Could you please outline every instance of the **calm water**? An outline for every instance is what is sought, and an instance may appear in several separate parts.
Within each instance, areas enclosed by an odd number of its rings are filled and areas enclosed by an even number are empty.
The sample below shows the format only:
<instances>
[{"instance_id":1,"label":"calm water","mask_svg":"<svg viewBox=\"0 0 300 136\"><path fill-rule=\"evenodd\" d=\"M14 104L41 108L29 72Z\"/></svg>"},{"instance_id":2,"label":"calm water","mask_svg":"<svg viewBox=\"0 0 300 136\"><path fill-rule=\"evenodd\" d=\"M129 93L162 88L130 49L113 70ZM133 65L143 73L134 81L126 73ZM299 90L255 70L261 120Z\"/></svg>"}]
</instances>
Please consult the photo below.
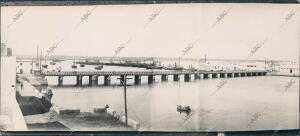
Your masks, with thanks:
<instances>
[{"instance_id":1,"label":"calm water","mask_svg":"<svg viewBox=\"0 0 300 136\"><path fill-rule=\"evenodd\" d=\"M183 77L181 77L181 82L172 82L172 76L169 76L169 82L160 82L160 76L156 76L156 83L153 85L147 85L147 77L142 77L142 84L135 86L134 85L128 87L127 95L128 99L128 112L129 118L138 121L141 125L143 130L168 131L224 131L228 130L232 131L247 130L299 129L299 78L291 77L279 77L271 76L231 78L225 79L206 79L194 80L192 75L191 82L183 82ZM47 77L50 86L54 88L54 94L52 102L61 107L66 108L77 108L86 111L93 108L102 107L107 104L120 113L124 113L124 104L123 87L119 85L118 77L112 77L112 86L103 86L103 77L99 77L99 86L88 87L88 77L83 78L84 87L75 87L75 77L64 77L64 87L57 87L57 77ZM177 112L176 108L176 104L191 105L192 111L189 115ZM120 70L144 70L146 69L107 66L103 66L105 71ZM48 69L53 69L59 65L65 70L70 70L72 62L65 62L52 66ZM81 69L78 65L77 71L93 70L95 66L87 66ZM285 89L291 80L296 80L285 92ZM24 69L31 65L22 64ZM133 84L133 80L128 83ZM216 89L221 86L219 90Z\"/></svg>"}]
</instances>

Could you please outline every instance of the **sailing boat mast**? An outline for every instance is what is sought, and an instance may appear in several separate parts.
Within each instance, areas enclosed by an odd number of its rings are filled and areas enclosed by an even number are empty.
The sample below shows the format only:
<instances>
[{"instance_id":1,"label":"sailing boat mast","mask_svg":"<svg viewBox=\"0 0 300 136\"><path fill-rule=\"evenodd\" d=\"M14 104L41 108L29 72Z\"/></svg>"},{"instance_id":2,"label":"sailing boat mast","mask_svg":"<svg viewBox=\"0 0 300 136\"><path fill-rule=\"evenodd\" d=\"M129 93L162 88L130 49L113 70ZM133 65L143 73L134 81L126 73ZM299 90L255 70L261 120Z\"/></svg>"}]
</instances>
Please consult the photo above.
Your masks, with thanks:
<instances>
[{"instance_id":1,"label":"sailing boat mast","mask_svg":"<svg viewBox=\"0 0 300 136\"><path fill-rule=\"evenodd\" d=\"M179 62L178 67L181 67L181 57L179 57Z\"/></svg>"},{"instance_id":2,"label":"sailing boat mast","mask_svg":"<svg viewBox=\"0 0 300 136\"><path fill-rule=\"evenodd\" d=\"M41 66L42 56L42 51L41 49L40 53L41 51L39 61L40 72L43 72L40 70L42 70Z\"/></svg>"},{"instance_id":3,"label":"sailing boat mast","mask_svg":"<svg viewBox=\"0 0 300 136\"><path fill-rule=\"evenodd\" d=\"M266 65L267 65L266 56L264 61L265 65L265 72L267 70Z\"/></svg>"},{"instance_id":4,"label":"sailing boat mast","mask_svg":"<svg viewBox=\"0 0 300 136\"><path fill-rule=\"evenodd\" d=\"M181 105L181 101L180 92L180 80L179 82L179 86L178 91L179 89L178 93L178 97L179 105Z\"/></svg>"},{"instance_id":5,"label":"sailing boat mast","mask_svg":"<svg viewBox=\"0 0 300 136\"><path fill-rule=\"evenodd\" d=\"M45 54L44 61L45 66L46 65L46 61L47 57L46 59L47 56Z\"/></svg>"},{"instance_id":6,"label":"sailing boat mast","mask_svg":"<svg viewBox=\"0 0 300 136\"><path fill-rule=\"evenodd\" d=\"M37 44L37 54L36 63L40 62L39 61L39 46Z\"/></svg>"},{"instance_id":7,"label":"sailing boat mast","mask_svg":"<svg viewBox=\"0 0 300 136\"><path fill-rule=\"evenodd\" d=\"M198 60L199 66L198 64L199 68L197 69L201 69L201 58L200 56Z\"/></svg>"},{"instance_id":8,"label":"sailing boat mast","mask_svg":"<svg viewBox=\"0 0 300 136\"><path fill-rule=\"evenodd\" d=\"M75 56L73 59L73 63L72 67L74 70L74 72L77 67L77 65L75 63Z\"/></svg>"}]
</instances>

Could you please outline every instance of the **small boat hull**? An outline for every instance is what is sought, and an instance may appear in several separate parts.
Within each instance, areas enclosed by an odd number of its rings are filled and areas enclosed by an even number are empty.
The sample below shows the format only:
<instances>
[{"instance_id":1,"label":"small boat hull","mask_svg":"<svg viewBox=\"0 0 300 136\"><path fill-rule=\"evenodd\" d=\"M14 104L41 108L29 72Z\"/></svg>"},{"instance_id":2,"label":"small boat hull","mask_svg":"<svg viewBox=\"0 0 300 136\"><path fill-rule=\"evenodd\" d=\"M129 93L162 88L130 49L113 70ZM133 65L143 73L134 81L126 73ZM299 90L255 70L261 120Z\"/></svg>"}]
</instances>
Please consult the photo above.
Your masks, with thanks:
<instances>
[{"instance_id":1,"label":"small boat hull","mask_svg":"<svg viewBox=\"0 0 300 136\"><path fill-rule=\"evenodd\" d=\"M103 69L103 65L100 65L95 67L96 70L100 70Z\"/></svg>"},{"instance_id":2,"label":"small boat hull","mask_svg":"<svg viewBox=\"0 0 300 136\"><path fill-rule=\"evenodd\" d=\"M43 68L48 68L48 65L42 65Z\"/></svg>"},{"instance_id":3,"label":"small boat hull","mask_svg":"<svg viewBox=\"0 0 300 136\"><path fill-rule=\"evenodd\" d=\"M50 62L51 65L55 65L57 63L55 62Z\"/></svg>"},{"instance_id":4,"label":"small boat hull","mask_svg":"<svg viewBox=\"0 0 300 136\"><path fill-rule=\"evenodd\" d=\"M187 106L177 105L177 111L184 112L190 112L191 110L190 106Z\"/></svg>"}]
</instances>

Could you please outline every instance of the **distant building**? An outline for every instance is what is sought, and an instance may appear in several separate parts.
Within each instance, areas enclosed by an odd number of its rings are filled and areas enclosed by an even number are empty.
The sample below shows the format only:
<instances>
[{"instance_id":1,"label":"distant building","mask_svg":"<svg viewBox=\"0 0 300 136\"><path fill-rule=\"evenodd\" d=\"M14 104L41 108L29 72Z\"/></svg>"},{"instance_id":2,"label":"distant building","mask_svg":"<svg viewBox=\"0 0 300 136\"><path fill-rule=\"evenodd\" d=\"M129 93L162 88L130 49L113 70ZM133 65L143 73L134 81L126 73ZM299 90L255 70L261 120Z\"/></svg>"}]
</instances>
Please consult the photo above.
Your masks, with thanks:
<instances>
[{"instance_id":1,"label":"distant building","mask_svg":"<svg viewBox=\"0 0 300 136\"><path fill-rule=\"evenodd\" d=\"M5 43L1 43L1 57L13 56L12 55L12 49L11 48L7 48L6 44Z\"/></svg>"},{"instance_id":2,"label":"distant building","mask_svg":"<svg viewBox=\"0 0 300 136\"><path fill-rule=\"evenodd\" d=\"M293 74L299 75L299 63L294 61L272 61L268 62L268 65L267 70L273 72L284 74L290 74L295 75Z\"/></svg>"},{"instance_id":3,"label":"distant building","mask_svg":"<svg viewBox=\"0 0 300 136\"><path fill-rule=\"evenodd\" d=\"M11 48L7 48L7 56L12 56L12 49Z\"/></svg>"},{"instance_id":4,"label":"distant building","mask_svg":"<svg viewBox=\"0 0 300 136\"><path fill-rule=\"evenodd\" d=\"M287 62L281 63L277 66L280 66L278 67L279 71L280 72L293 74L294 73L299 74L299 63L297 63L293 61L289 61Z\"/></svg>"},{"instance_id":5,"label":"distant building","mask_svg":"<svg viewBox=\"0 0 300 136\"><path fill-rule=\"evenodd\" d=\"M200 70L217 71L237 71L254 70L265 70L266 68L266 64L264 62L252 61L226 61L220 60L222 61L216 60L211 60L200 64Z\"/></svg>"},{"instance_id":6,"label":"distant building","mask_svg":"<svg viewBox=\"0 0 300 136\"><path fill-rule=\"evenodd\" d=\"M266 65L265 62L261 62L255 61L257 62L241 62L239 65L239 69L242 70L266 70L267 63Z\"/></svg>"}]
</instances>

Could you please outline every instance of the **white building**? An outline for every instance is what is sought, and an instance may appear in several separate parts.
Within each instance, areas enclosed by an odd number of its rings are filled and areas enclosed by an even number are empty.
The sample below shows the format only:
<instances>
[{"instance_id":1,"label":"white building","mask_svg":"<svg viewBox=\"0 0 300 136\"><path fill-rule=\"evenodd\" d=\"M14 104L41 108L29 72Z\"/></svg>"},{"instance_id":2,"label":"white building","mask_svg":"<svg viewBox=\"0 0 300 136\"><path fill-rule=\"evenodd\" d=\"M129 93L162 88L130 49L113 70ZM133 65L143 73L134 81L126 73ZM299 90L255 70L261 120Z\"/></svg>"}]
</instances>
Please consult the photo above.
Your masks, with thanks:
<instances>
[{"instance_id":1,"label":"white building","mask_svg":"<svg viewBox=\"0 0 300 136\"><path fill-rule=\"evenodd\" d=\"M227 71L231 71L238 70L236 71L253 70L265 70L266 68L266 66L264 62L252 61L235 61L229 60L231 61L217 60L211 60L209 61L203 62L200 66L201 70L216 71L222 71L222 70Z\"/></svg>"},{"instance_id":2,"label":"white building","mask_svg":"<svg viewBox=\"0 0 300 136\"><path fill-rule=\"evenodd\" d=\"M22 113L18 103L17 104L16 95L16 88L15 90L16 82L16 57L10 56L5 56L7 55L6 50L6 47L3 47L1 43L1 49L5 49L5 51L1 50L1 75L0 98L0 121L1 129L3 129L6 131L23 131L27 130L27 127Z\"/></svg>"},{"instance_id":3,"label":"white building","mask_svg":"<svg viewBox=\"0 0 300 136\"><path fill-rule=\"evenodd\" d=\"M286 62L282 62L278 64L276 68L278 71L278 72L283 73L295 74L299 74L299 63L294 61L288 61Z\"/></svg>"}]
</instances>

